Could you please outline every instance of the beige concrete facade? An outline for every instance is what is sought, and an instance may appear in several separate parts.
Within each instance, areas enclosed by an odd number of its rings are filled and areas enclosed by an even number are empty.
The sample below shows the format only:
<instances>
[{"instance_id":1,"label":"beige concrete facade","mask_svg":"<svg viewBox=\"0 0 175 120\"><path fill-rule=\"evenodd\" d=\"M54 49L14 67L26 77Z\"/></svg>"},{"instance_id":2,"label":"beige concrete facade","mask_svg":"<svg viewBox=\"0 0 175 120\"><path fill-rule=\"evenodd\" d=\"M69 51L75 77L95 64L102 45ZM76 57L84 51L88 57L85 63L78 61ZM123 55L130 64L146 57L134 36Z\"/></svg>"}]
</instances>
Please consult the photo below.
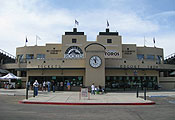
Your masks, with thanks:
<instances>
[{"instance_id":1,"label":"beige concrete facade","mask_svg":"<svg viewBox=\"0 0 175 120\"><path fill-rule=\"evenodd\" d=\"M171 68L171 70L175 70L175 67L172 65L167 65L163 64L163 59L164 57L162 48L152 47L139 47L135 44L122 44L122 36L119 35L118 32L111 32L107 28L105 32L100 32L97 36L97 40L92 42L93 41L87 41L87 36L82 32L77 32L77 28L73 28L73 32L65 32L65 35L62 36L62 44L47 44L44 46L26 46L17 48L16 51L17 60L15 64L4 64L2 68L9 69L16 69L19 75L26 78L26 81L37 79L46 80L44 77L48 77L47 80L54 78L54 80L61 79L58 77L65 77L66 81L69 76L74 86L75 79L79 80L81 76L84 84L80 86L79 82L76 83L78 87L86 86L89 87L94 82L96 86L100 85L106 87L108 77L108 82L112 85L112 81L117 84L120 83L120 80L127 80L128 84L133 83L137 83L137 80L142 82L146 79L149 79L153 81L156 80L157 84L159 84L159 72L163 70ZM99 67L93 67L90 63L90 59L94 56L98 56L101 60ZM95 65L99 65L96 58L92 61ZM26 75L22 76L19 72L26 72Z\"/></svg>"}]
</instances>

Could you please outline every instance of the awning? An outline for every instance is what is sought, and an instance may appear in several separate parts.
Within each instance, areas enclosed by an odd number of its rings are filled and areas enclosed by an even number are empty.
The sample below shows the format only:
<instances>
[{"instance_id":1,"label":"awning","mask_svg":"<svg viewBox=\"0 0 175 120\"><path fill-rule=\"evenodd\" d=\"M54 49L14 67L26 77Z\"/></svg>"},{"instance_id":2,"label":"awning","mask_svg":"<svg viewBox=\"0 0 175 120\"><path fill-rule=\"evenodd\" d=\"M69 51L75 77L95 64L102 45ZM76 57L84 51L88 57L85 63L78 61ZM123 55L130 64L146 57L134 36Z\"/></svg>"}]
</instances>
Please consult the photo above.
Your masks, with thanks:
<instances>
[{"instance_id":1,"label":"awning","mask_svg":"<svg viewBox=\"0 0 175 120\"><path fill-rule=\"evenodd\" d=\"M174 71L169 74L171 75L175 75L175 71Z\"/></svg>"},{"instance_id":2,"label":"awning","mask_svg":"<svg viewBox=\"0 0 175 120\"><path fill-rule=\"evenodd\" d=\"M0 77L0 79L21 79L21 77L18 77L16 76L12 73L8 73L8 74L2 77Z\"/></svg>"}]
</instances>

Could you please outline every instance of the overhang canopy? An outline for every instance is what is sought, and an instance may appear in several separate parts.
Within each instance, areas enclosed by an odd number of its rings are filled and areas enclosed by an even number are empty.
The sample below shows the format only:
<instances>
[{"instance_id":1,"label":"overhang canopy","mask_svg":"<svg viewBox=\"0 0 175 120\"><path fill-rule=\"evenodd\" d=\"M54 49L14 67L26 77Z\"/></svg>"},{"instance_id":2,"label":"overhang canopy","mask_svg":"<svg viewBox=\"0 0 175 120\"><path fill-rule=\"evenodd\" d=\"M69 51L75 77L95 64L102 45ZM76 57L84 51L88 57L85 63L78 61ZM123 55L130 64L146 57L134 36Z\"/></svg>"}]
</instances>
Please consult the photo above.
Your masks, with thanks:
<instances>
[{"instance_id":1,"label":"overhang canopy","mask_svg":"<svg viewBox=\"0 0 175 120\"><path fill-rule=\"evenodd\" d=\"M21 79L21 77L18 77L16 76L12 73L8 73L8 74L2 77L0 77L0 79Z\"/></svg>"}]
</instances>

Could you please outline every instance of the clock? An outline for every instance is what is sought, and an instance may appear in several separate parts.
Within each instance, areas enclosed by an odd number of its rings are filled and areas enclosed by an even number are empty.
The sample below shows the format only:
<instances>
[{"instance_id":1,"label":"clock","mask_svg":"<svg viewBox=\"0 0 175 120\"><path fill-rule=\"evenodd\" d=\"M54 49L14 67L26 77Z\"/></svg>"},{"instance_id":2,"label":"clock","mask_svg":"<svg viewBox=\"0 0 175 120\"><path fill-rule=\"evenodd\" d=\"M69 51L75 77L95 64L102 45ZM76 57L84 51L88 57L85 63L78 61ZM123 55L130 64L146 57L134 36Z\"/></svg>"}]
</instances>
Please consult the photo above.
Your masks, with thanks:
<instances>
[{"instance_id":1,"label":"clock","mask_svg":"<svg viewBox=\"0 0 175 120\"><path fill-rule=\"evenodd\" d=\"M90 66L94 68L96 68L100 67L100 66L102 63L102 61L100 57L98 56L92 56L89 61L90 62Z\"/></svg>"}]
</instances>

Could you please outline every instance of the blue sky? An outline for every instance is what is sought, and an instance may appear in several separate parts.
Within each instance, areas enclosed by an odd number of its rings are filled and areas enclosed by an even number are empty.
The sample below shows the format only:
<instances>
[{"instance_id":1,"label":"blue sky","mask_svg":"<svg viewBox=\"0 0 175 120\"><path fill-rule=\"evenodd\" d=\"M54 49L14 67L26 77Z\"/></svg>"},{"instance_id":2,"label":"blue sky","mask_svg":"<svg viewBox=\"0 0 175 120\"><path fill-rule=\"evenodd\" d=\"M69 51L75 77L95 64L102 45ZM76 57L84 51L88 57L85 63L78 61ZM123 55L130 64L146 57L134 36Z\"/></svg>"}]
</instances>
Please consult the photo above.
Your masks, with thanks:
<instances>
[{"instance_id":1,"label":"blue sky","mask_svg":"<svg viewBox=\"0 0 175 120\"><path fill-rule=\"evenodd\" d=\"M74 21L76 18L79 22L78 30L85 32L89 41L94 41L99 31L104 31L106 27L106 20L108 20L110 25L109 27L111 31L118 31L122 38L124 44L136 44L139 46L143 46L144 40L144 35L146 40L146 46L154 47L153 40L154 36L156 40L156 47L164 48L164 52L165 56L175 52L174 46L175 42L175 0L0 0L0 39L1 43L0 48L14 55L16 51L16 47L21 47L25 45L25 39L27 35L28 41L27 46L35 45L35 37L36 35L40 36L41 40L38 40L38 45L44 45L47 43L61 43L61 38L65 31L71 31L74 26Z\"/></svg>"}]
</instances>

